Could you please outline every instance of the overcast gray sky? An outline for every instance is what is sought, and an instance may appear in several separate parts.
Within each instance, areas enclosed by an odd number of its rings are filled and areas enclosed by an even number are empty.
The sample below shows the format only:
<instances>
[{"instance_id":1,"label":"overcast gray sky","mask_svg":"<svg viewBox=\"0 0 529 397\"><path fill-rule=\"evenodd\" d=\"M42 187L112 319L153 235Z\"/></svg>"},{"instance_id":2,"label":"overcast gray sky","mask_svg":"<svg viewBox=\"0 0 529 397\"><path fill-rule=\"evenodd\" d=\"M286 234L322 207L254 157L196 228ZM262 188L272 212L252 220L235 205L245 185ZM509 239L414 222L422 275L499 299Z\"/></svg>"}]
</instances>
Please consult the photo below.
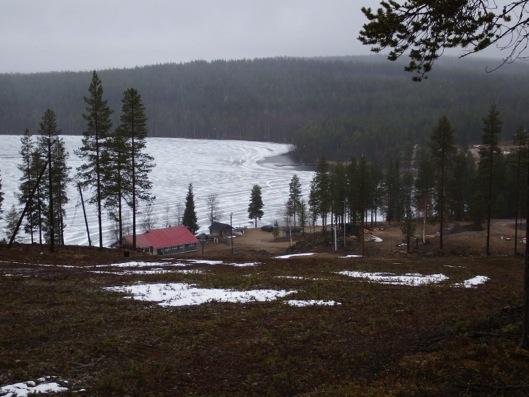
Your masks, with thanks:
<instances>
[{"instance_id":1,"label":"overcast gray sky","mask_svg":"<svg viewBox=\"0 0 529 397\"><path fill-rule=\"evenodd\" d=\"M225 59L282 56L318 56L368 54L369 50L356 40L364 19L360 9L362 5L375 6L378 0L45 0L0 0L0 72L33 72L57 70L84 70L197 60Z\"/></svg>"}]
</instances>

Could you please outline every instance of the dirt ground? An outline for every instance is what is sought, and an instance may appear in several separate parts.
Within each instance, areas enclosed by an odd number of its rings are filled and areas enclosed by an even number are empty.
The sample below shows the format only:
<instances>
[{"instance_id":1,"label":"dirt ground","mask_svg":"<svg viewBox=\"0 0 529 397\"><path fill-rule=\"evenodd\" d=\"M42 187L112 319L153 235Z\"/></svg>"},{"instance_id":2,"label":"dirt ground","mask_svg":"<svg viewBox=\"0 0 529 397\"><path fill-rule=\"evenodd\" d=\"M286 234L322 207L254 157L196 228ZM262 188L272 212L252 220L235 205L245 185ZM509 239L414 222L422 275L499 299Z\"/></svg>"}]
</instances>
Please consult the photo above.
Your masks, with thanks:
<instances>
[{"instance_id":1,"label":"dirt ground","mask_svg":"<svg viewBox=\"0 0 529 397\"><path fill-rule=\"evenodd\" d=\"M137 274L119 275L93 266L126 261L118 252L71 248L49 255L33 247L18 247L16 251L0 248L0 358L0 386L52 374L69 381L71 391L70 396L358 396L414 396L479 395L522 396L528 393L529 354L517 348L520 333L522 260L514 258L467 258L462 262L459 257L351 259L319 256L283 260L270 258L253 267L236 267L228 265L194 264L185 268L203 271L193 273ZM209 303L198 306L160 307L156 303L125 299L123 294L104 291L107 286L132 285L139 283L190 283L205 288L227 288L240 290L273 288L296 291L289 299L317 299L338 301L338 306L290 307L283 300L259 303ZM450 278L438 285L412 286L374 284L336 274L345 270L378 272L443 274ZM491 278L486 284L470 289L455 286L476 274ZM248 256L232 257L230 261L246 261ZM135 261L157 259L152 257L134 257ZM172 261L167 261L166 269L171 269Z\"/></svg>"},{"instance_id":2,"label":"dirt ground","mask_svg":"<svg viewBox=\"0 0 529 397\"><path fill-rule=\"evenodd\" d=\"M241 255L275 255L296 250L296 246L291 249L288 237L274 238L273 233L265 232L259 229L248 229L244 236L239 236L234 239L234 253ZM467 222L446 224L444 240L445 246L445 254L464 255L485 255L486 231L463 231L471 225ZM401 255L406 253L406 248L397 246L404 241L401 229L399 224L380 224L382 225L366 228L366 236L372 235L382 238L382 242L366 241L366 249L369 256ZM496 255L512 255L514 251L514 220L493 220L491 227L491 254ZM416 228L416 235L419 242L419 252L424 253L438 254L439 238L438 234L439 228L438 224L429 224L426 229L427 244L423 245L421 240L422 230L422 224L418 224ZM227 243L209 244L204 248L204 256L216 255L222 256L231 254L231 246ZM349 237L344 250L341 236L339 236L339 253L360 253L360 248L356 239ZM317 229L314 236L310 228L306 228L305 236L294 236L293 243L304 240L309 241L321 233L321 228ZM332 242L324 246L316 246L312 251L327 255L333 255L333 247ZM525 234L524 229L519 229L518 238L518 252L522 254L526 245L521 241ZM412 251L416 251L415 239L412 239ZM196 256L201 256L203 252L199 251Z\"/></svg>"}]
</instances>

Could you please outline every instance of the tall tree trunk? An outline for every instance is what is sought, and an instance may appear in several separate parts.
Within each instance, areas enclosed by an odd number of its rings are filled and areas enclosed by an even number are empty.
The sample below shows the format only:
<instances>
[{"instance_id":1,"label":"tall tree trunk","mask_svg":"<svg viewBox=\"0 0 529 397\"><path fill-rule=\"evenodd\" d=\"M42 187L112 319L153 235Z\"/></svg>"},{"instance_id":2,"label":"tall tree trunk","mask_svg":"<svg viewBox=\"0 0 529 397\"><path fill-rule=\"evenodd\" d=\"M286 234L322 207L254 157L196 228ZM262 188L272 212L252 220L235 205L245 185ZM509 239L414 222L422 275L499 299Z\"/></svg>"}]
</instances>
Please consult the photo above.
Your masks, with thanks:
<instances>
[{"instance_id":1,"label":"tall tree trunk","mask_svg":"<svg viewBox=\"0 0 529 397\"><path fill-rule=\"evenodd\" d=\"M441 184L439 201L440 209L439 214L440 212L440 248L442 251L444 240L443 241L444 234L444 221L445 191L444 193L445 187L445 149L443 145L441 156Z\"/></svg>"},{"instance_id":2,"label":"tall tree trunk","mask_svg":"<svg viewBox=\"0 0 529 397\"><path fill-rule=\"evenodd\" d=\"M515 211L515 224L514 245L514 256L518 256L518 225L520 210L520 182L521 160L521 152L522 151L518 150L517 162L516 183L516 187L515 204L516 202Z\"/></svg>"},{"instance_id":3,"label":"tall tree trunk","mask_svg":"<svg viewBox=\"0 0 529 397\"><path fill-rule=\"evenodd\" d=\"M529 349L529 223L526 218L526 233L525 258L524 281L524 294L523 317L523 325L521 345L524 349ZM526 205L527 217L529 217L529 161L528 164L527 180L526 193Z\"/></svg>"},{"instance_id":4,"label":"tall tree trunk","mask_svg":"<svg viewBox=\"0 0 529 397\"><path fill-rule=\"evenodd\" d=\"M132 156L132 200L133 222L133 249L136 250L136 188L135 165L135 151L134 128L134 118L132 117L131 125L132 139L132 146L131 144ZM134 117L134 110L132 106L131 113Z\"/></svg>"},{"instance_id":5,"label":"tall tree trunk","mask_svg":"<svg viewBox=\"0 0 529 397\"><path fill-rule=\"evenodd\" d=\"M490 155L490 167L489 174L488 189L487 212L487 225L486 248L486 255L490 257L490 231L492 212L492 190L493 166L493 162L494 150L491 144Z\"/></svg>"},{"instance_id":6,"label":"tall tree trunk","mask_svg":"<svg viewBox=\"0 0 529 397\"><path fill-rule=\"evenodd\" d=\"M39 245L42 245L42 225L43 221L42 216L42 203L40 198L41 196L40 187L41 186L37 187L38 201L37 200L38 210L38 218L39 226L38 224L39 232Z\"/></svg>"},{"instance_id":7,"label":"tall tree trunk","mask_svg":"<svg viewBox=\"0 0 529 397\"><path fill-rule=\"evenodd\" d=\"M102 220L101 187L101 180L100 157L99 136L97 122L97 116L96 118L95 131L96 153L96 187L97 191L96 194L98 217L99 244L99 248L103 248Z\"/></svg>"},{"instance_id":8,"label":"tall tree trunk","mask_svg":"<svg viewBox=\"0 0 529 397\"><path fill-rule=\"evenodd\" d=\"M52 151L51 153L52 141L51 142L52 137L51 134L48 134L48 151L47 155L48 159L48 172L49 194L49 240L49 248L52 253L55 249L55 245L54 236L55 236L54 229L54 210L53 205L54 207L53 198L53 176Z\"/></svg>"}]
</instances>

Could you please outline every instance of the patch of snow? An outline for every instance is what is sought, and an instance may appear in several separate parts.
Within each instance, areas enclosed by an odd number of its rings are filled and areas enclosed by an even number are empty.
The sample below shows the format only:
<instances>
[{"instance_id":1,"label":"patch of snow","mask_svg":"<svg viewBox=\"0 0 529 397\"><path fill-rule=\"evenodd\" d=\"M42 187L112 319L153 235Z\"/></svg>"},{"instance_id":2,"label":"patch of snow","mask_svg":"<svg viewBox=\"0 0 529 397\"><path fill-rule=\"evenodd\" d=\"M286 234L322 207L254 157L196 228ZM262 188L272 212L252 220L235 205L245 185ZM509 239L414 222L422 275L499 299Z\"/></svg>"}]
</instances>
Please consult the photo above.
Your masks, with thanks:
<instances>
[{"instance_id":1,"label":"patch of snow","mask_svg":"<svg viewBox=\"0 0 529 397\"><path fill-rule=\"evenodd\" d=\"M257 266L261 264L261 262L248 262L244 263L227 263L226 265L237 267L253 267Z\"/></svg>"},{"instance_id":2,"label":"patch of snow","mask_svg":"<svg viewBox=\"0 0 529 397\"><path fill-rule=\"evenodd\" d=\"M56 382L56 377L45 376L40 378L36 381L29 381L16 383L0 387L0 396L5 397L26 397L35 394L54 394L67 392L69 389Z\"/></svg>"},{"instance_id":3,"label":"patch of snow","mask_svg":"<svg viewBox=\"0 0 529 397\"><path fill-rule=\"evenodd\" d=\"M192 263L195 264L217 265L220 265L224 263L222 260L212 260L194 259L188 259L187 261Z\"/></svg>"},{"instance_id":4,"label":"patch of snow","mask_svg":"<svg viewBox=\"0 0 529 397\"><path fill-rule=\"evenodd\" d=\"M99 274L124 276L127 275L146 275L165 274L169 273L188 274L203 274L204 272L203 270L195 269L177 269L179 270L171 269L149 269L145 270L140 269L136 270L127 270L116 272L118 271L91 271L91 273Z\"/></svg>"},{"instance_id":5,"label":"patch of snow","mask_svg":"<svg viewBox=\"0 0 529 397\"><path fill-rule=\"evenodd\" d=\"M177 263L169 264L166 262L155 262L135 261L129 261L131 262L126 262L110 264L97 265L94 267L98 268L119 267L127 268L140 267L148 267L173 266L188 266L185 264Z\"/></svg>"},{"instance_id":6,"label":"patch of snow","mask_svg":"<svg viewBox=\"0 0 529 397\"><path fill-rule=\"evenodd\" d=\"M350 254L345 256L340 256L339 258L345 259L352 258L362 258L363 256L364 255L354 254Z\"/></svg>"},{"instance_id":7,"label":"patch of snow","mask_svg":"<svg viewBox=\"0 0 529 397\"><path fill-rule=\"evenodd\" d=\"M266 289L241 291L226 289L219 289L197 288L194 284L180 283L160 283L156 284L138 284L126 286L107 287L106 290L114 292L119 292L131 295L133 299L144 301L155 302L161 306L165 307L172 306L188 306L197 305L214 302L237 303L259 302L270 301L284 297L298 291L274 290Z\"/></svg>"},{"instance_id":8,"label":"patch of snow","mask_svg":"<svg viewBox=\"0 0 529 397\"><path fill-rule=\"evenodd\" d=\"M290 306L298 307L319 306L330 306L341 305L341 303L332 300L328 301L322 300L288 300L284 302Z\"/></svg>"},{"instance_id":9,"label":"patch of snow","mask_svg":"<svg viewBox=\"0 0 529 397\"><path fill-rule=\"evenodd\" d=\"M383 239L377 236L371 235L371 238L368 240L376 243L380 243L383 242Z\"/></svg>"},{"instance_id":10,"label":"patch of snow","mask_svg":"<svg viewBox=\"0 0 529 397\"><path fill-rule=\"evenodd\" d=\"M490 278L486 276L483 276L479 275L472 278L466 280L462 283L458 283L454 284L455 287L472 288L486 283Z\"/></svg>"},{"instance_id":11,"label":"patch of snow","mask_svg":"<svg viewBox=\"0 0 529 397\"><path fill-rule=\"evenodd\" d=\"M464 268L464 266L452 265L444 265L444 267L451 268Z\"/></svg>"},{"instance_id":12,"label":"patch of snow","mask_svg":"<svg viewBox=\"0 0 529 397\"><path fill-rule=\"evenodd\" d=\"M372 282L383 284L417 286L439 283L448 279L447 275L441 274L435 274L425 275L418 273L407 273L403 275L397 275L393 273L384 273L378 272L374 273L368 272L348 271L337 272L342 275L354 278L358 278L365 279Z\"/></svg>"},{"instance_id":13,"label":"patch of snow","mask_svg":"<svg viewBox=\"0 0 529 397\"><path fill-rule=\"evenodd\" d=\"M294 257L298 257L311 256L315 254L313 253L299 253L297 254L292 254L277 256L273 258L278 259L288 259Z\"/></svg>"}]
</instances>

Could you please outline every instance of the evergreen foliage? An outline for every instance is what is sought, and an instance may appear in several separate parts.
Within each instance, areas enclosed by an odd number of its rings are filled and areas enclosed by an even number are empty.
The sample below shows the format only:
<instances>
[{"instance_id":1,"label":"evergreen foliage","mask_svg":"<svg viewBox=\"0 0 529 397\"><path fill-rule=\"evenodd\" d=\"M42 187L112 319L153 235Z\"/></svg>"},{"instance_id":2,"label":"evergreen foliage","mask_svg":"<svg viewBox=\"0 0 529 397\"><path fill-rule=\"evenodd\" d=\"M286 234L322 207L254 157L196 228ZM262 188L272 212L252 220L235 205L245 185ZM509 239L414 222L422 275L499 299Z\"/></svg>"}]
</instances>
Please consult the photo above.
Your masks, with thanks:
<instances>
[{"instance_id":1,"label":"evergreen foliage","mask_svg":"<svg viewBox=\"0 0 529 397\"><path fill-rule=\"evenodd\" d=\"M68 202L67 189L67 185L70 180L69 172L70 168L67 165L68 154L65 148L64 140L58 136L59 132L57 125L56 117L53 111L48 109L44 114L39 128L40 136L37 143L38 147L37 150L43 162L48 162L48 179L43 184L43 194L47 199L46 205L48 210L44 218L44 228L46 241L50 244L51 250L57 244L64 244L65 214L65 206Z\"/></svg>"},{"instance_id":2,"label":"evergreen foliage","mask_svg":"<svg viewBox=\"0 0 529 397\"><path fill-rule=\"evenodd\" d=\"M198 231L199 227L197 223L197 218L195 208L193 189L192 184L189 184L187 193L186 197L185 208L183 216L182 224L187 227L194 235Z\"/></svg>"},{"instance_id":3,"label":"evergreen foliage","mask_svg":"<svg viewBox=\"0 0 529 397\"><path fill-rule=\"evenodd\" d=\"M151 193L152 184L149 178L149 174L154 166L153 157L145 152L146 148L147 122L144 105L140 96L136 89L130 88L123 93L121 116L118 135L122 137L124 141L125 157L127 161L125 168L125 172L130 182L130 189L124 196L132 210L132 221L133 249L136 249L137 219L137 215L139 202L149 202L155 200Z\"/></svg>"},{"instance_id":4,"label":"evergreen foliage","mask_svg":"<svg viewBox=\"0 0 529 397\"><path fill-rule=\"evenodd\" d=\"M103 200L102 196L104 168L108 165L103 160L106 158L104 154L107 144L106 140L111 128L112 124L110 117L112 112L103 98L103 89L101 81L94 70L89 88L89 97L84 97L86 108L83 117L86 122L86 127L83 134L82 145L75 153L84 161L77 169L78 180L82 187L89 187L92 191L90 202L97 205L99 240L99 247L103 248L102 217L102 212Z\"/></svg>"},{"instance_id":5,"label":"evergreen foliage","mask_svg":"<svg viewBox=\"0 0 529 397\"><path fill-rule=\"evenodd\" d=\"M262 218L264 214L263 208L264 206L262 198L262 188L258 185L254 185L251 192L249 205L248 208L248 215L249 219L254 219L254 227L257 228L257 220Z\"/></svg>"}]
</instances>

